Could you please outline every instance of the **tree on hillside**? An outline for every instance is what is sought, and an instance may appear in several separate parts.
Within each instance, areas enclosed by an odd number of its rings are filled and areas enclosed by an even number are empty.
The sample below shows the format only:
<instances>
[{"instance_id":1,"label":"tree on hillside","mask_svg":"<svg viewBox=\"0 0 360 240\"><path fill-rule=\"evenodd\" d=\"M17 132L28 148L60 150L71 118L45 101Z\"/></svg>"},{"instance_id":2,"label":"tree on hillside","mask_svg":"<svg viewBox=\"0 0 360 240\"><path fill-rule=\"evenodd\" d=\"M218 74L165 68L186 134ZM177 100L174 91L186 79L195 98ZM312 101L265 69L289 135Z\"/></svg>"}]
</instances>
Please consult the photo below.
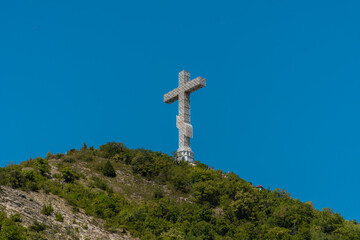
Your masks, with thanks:
<instances>
[{"instance_id":1,"label":"tree on hillside","mask_svg":"<svg viewBox=\"0 0 360 240\"><path fill-rule=\"evenodd\" d=\"M84 141L82 148L80 149L84 151L85 150L87 150L87 145Z\"/></svg>"},{"instance_id":2,"label":"tree on hillside","mask_svg":"<svg viewBox=\"0 0 360 240\"><path fill-rule=\"evenodd\" d=\"M73 183L77 177L73 170L69 167L65 167L60 171L65 182L69 183Z\"/></svg>"},{"instance_id":3,"label":"tree on hillside","mask_svg":"<svg viewBox=\"0 0 360 240\"><path fill-rule=\"evenodd\" d=\"M104 157L108 158L112 158L113 157L117 154L121 154L126 149L125 145L121 143L109 142L107 144L100 146L100 151L104 153Z\"/></svg>"},{"instance_id":4,"label":"tree on hillside","mask_svg":"<svg viewBox=\"0 0 360 240\"><path fill-rule=\"evenodd\" d=\"M112 177L116 177L116 173L115 170L112 165L110 161L108 160L105 164L102 170L102 172L105 176Z\"/></svg>"}]
</instances>

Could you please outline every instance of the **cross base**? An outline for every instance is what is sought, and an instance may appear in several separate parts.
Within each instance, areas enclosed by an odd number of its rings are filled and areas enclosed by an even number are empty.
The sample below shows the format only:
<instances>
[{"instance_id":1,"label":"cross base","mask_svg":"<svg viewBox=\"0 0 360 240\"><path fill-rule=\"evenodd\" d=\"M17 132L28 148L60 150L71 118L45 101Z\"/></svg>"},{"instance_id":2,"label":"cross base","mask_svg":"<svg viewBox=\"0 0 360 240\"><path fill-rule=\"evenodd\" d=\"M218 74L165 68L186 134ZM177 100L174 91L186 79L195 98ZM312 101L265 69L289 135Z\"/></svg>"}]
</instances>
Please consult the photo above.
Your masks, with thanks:
<instances>
[{"instance_id":1,"label":"cross base","mask_svg":"<svg viewBox=\"0 0 360 240\"><path fill-rule=\"evenodd\" d=\"M176 161L180 162L181 161L186 161L192 163L194 162L194 154L191 150L189 151L177 151L176 154Z\"/></svg>"}]
</instances>

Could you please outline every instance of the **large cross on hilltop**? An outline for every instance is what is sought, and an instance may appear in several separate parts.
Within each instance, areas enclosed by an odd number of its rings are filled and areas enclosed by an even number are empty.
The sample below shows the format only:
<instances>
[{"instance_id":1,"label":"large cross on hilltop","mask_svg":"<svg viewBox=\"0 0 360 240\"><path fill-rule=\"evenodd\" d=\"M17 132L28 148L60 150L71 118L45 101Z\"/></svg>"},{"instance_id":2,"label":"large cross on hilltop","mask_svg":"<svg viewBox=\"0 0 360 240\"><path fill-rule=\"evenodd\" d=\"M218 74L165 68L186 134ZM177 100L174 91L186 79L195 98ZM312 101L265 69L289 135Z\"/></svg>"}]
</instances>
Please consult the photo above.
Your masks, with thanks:
<instances>
[{"instance_id":1,"label":"large cross on hilltop","mask_svg":"<svg viewBox=\"0 0 360 240\"><path fill-rule=\"evenodd\" d=\"M176 118L176 125L179 130L179 147L177 153L176 160L183 160L191 162L195 161L194 160L194 155L190 147L190 140L193 136L193 129L190 123L190 94L195 91L205 86L206 86L206 78L198 77L190 81L190 72L184 70L179 73L179 86L175 89L171 91L164 95L164 102L169 104L179 100L179 114Z\"/></svg>"}]
</instances>

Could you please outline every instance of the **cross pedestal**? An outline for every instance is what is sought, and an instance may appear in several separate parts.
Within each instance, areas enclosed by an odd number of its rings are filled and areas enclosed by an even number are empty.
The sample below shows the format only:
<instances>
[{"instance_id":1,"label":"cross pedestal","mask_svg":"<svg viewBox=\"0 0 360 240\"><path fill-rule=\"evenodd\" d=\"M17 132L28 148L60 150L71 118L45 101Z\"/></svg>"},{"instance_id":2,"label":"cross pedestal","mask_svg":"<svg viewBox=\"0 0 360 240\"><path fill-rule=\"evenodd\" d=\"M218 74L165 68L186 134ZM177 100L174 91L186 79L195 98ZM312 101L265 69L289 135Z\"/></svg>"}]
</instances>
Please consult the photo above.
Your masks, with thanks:
<instances>
[{"instance_id":1,"label":"cross pedestal","mask_svg":"<svg viewBox=\"0 0 360 240\"><path fill-rule=\"evenodd\" d=\"M178 101L179 103L179 115L176 116L176 125L179 130L179 147L177 151L176 160L180 161L182 160L192 162L194 161L194 154L190 147L190 140L193 136L193 128L190 122L190 94L195 91L205 86L206 86L206 78L198 77L190 81L190 72L184 70L179 73L179 86L175 89L171 91L164 95L164 102L169 104Z\"/></svg>"}]
</instances>

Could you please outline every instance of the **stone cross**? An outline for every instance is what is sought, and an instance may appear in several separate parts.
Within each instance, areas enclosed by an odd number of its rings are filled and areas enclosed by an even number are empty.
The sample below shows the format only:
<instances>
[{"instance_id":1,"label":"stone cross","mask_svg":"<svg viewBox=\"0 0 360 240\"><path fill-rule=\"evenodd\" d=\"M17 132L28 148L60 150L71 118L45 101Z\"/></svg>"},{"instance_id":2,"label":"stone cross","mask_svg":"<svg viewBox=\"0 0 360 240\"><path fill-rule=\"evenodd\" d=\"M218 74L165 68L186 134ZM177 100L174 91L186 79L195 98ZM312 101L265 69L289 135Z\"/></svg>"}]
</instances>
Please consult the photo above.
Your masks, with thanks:
<instances>
[{"instance_id":1,"label":"stone cross","mask_svg":"<svg viewBox=\"0 0 360 240\"><path fill-rule=\"evenodd\" d=\"M179 114L176 118L176 125L179 130L179 147L177 151L176 160L180 161L181 160L192 162L194 161L194 155L190 147L190 140L193 136L193 129L190 123L190 94L195 91L205 86L206 86L206 78L198 77L190 81L190 72L184 70L179 73L179 86L175 89L171 91L164 95L164 102L169 104L179 100Z\"/></svg>"}]
</instances>

